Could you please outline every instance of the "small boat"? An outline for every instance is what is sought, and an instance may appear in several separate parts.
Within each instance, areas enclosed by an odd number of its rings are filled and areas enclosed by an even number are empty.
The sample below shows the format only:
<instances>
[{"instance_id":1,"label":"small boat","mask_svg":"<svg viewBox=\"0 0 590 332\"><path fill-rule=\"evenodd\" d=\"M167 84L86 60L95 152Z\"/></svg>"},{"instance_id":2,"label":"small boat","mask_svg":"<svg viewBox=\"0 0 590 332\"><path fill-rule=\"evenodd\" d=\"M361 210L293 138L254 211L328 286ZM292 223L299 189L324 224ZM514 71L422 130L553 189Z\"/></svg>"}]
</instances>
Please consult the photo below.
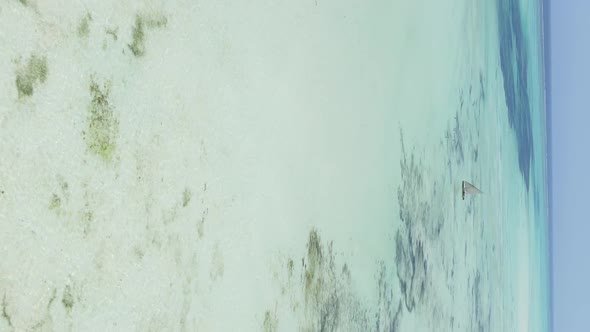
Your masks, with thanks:
<instances>
[{"instance_id":1,"label":"small boat","mask_svg":"<svg viewBox=\"0 0 590 332\"><path fill-rule=\"evenodd\" d=\"M462 198L464 201L466 193L467 194L473 195L477 194L481 194L482 193L480 190L470 183L466 181L462 181Z\"/></svg>"}]
</instances>

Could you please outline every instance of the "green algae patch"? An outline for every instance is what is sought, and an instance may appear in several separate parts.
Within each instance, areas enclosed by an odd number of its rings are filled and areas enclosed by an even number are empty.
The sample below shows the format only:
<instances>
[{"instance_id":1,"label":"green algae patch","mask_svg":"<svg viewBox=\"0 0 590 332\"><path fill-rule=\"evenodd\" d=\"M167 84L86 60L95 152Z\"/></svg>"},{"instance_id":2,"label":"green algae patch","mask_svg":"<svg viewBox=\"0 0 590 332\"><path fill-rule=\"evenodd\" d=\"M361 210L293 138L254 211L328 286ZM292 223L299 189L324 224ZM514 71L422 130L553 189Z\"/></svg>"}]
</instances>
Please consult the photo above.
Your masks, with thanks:
<instances>
[{"instance_id":1,"label":"green algae patch","mask_svg":"<svg viewBox=\"0 0 590 332\"><path fill-rule=\"evenodd\" d=\"M146 29L164 28L167 24L167 18L160 14L155 14L151 15L136 15L134 24L132 30L132 41L128 46L134 56L139 57L144 56L146 49L145 42L146 44Z\"/></svg>"},{"instance_id":2,"label":"green algae patch","mask_svg":"<svg viewBox=\"0 0 590 332\"><path fill-rule=\"evenodd\" d=\"M274 332L278 331L278 320L275 314L274 314L267 310L265 313L264 320L262 326L262 331L265 332Z\"/></svg>"},{"instance_id":3,"label":"green algae patch","mask_svg":"<svg viewBox=\"0 0 590 332\"><path fill-rule=\"evenodd\" d=\"M168 22L167 18L164 16L160 14L154 14L152 15L148 15L144 16L144 19L146 27L151 28L165 28Z\"/></svg>"},{"instance_id":4,"label":"green algae patch","mask_svg":"<svg viewBox=\"0 0 590 332\"><path fill-rule=\"evenodd\" d=\"M87 202L86 201L85 206L81 212L80 220L82 224L82 227L84 235L87 236L91 230L91 226L94 220L94 213L91 209L90 211L89 203Z\"/></svg>"},{"instance_id":5,"label":"green algae patch","mask_svg":"<svg viewBox=\"0 0 590 332\"><path fill-rule=\"evenodd\" d=\"M62 299L62 303L65 309L69 312L71 312L75 302L74 296L72 291L71 286L67 285L66 286L63 293Z\"/></svg>"},{"instance_id":6,"label":"green algae patch","mask_svg":"<svg viewBox=\"0 0 590 332\"><path fill-rule=\"evenodd\" d=\"M315 229L312 229L309 235L307 247L307 266L304 273L305 283L305 298L307 302L313 297L313 301L317 301L320 296L321 289L324 283L322 269L324 264L324 260L320 237Z\"/></svg>"},{"instance_id":7,"label":"green algae patch","mask_svg":"<svg viewBox=\"0 0 590 332\"><path fill-rule=\"evenodd\" d=\"M113 38L114 41L117 41L118 39L118 27L113 27L115 28L109 28L105 29L105 33Z\"/></svg>"},{"instance_id":8,"label":"green algae patch","mask_svg":"<svg viewBox=\"0 0 590 332\"><path fill-rule=\"evenodd\" d=\"M40 84L45 82L48 74L47 59L43 56L32 55L29 59L26 64L17 70L15 82L19 98L24 98L32 96L34 92L34 88Z\"/></svg>"},{"instance_id":9,"label":"green algae patch","mask_svg":"<svg viewBox=\"0 0 590 332\"><path fill-rule=\"evenodd\" d=\"M93 80L91 80L90 89L91 101L88 107L87 129L83 133L85 141L89 151L106 161L110 161L114 155L119 128L119 124L109 101L110 87L110 82L105 83L102 87Z\"/></svg>"},{"instance_id":10,"label":"green algae patch","mask_svg":"<svg viewBox=\"0 0 590 332\"><path fill-rule=\"evenodd\" d=\"M53 193L50 198L48 208L51 210L56 210L60 208L61 206L61 199L57 194Z\"/></svg>"},{"instance_id":11,"label":"green algae patch","mask_svg":"<svg viewBox=\"0 0 590 332\"><path fill-rule=\"evenodd\" d=\"M90 28L90 22L92 21L92 17L90 13L87 13L80 21L78 25L77 30L78 37L82 38L86 38L89 36Z\"/></svg>"},{"instance_id":12,"label":"green algae patch","mask_svg":"<svg viewBox=\"0 0 590 332\"><path fill-rule=\"evenodd\" d=\"M70 195L69 190L69 185L67 181L61 176L57 174L56 179L57 188L50 194L48 205L48 209L53 211L60 216L64 211L63 207L67 205Z\"/></svg>"},{"instance_id":13,"label":"green algae patch","mask_svg":"<svg viewBox=\"0 0 590 332\"><path fill-rule=\"evenodd\" d=\"M8 305L7 301L6 300L6 295L4 295L2 302L2 316L7 322L10 327L12 327L12 322L11 315L9 314L7 309Z\"/></svg>"},{"instance_id":14,"label":"green algae patch","mask_svg":"<svg viewBox=\"0 0 590 332\"><path fill-rule=\"evenodd\" d=\"M299 331L398 331L400 317L403 311L402 300L396 298L397 290L396 281L390 284L393 274L387 271L384 262L380 262L378 278L375 288L378 293L377 303L367 303L355 292L353 268L347 263L340 261L339 257L343 257L342 253L336 254L332 240L327 242L316 228L312 228L308 234L304 255L301 260L301 264L295 264L294 260L287 256L286 263L281 264L284 273L275 273L275 277L280 283L280 298L276 298L274 310L267 310L261 319L262 331L279 331L278 324L283 316L277 316L277 312L281 312L295 318ZM299 276L299 288L294 281ZM286 305L290 310L287 314Z\"/></svg>"},{"instance_id":15,"label":"green algae patch","mask_svg":"<svg viewBox=\"0 0 590 332\"><path fill-rule=\"evenodd\" d=\"M136 16L135 22L132 31L132 42L128 45L133 54L137 57L145 55L145 42L144 21L140 16Z\"/></svg>"},{"instance_id":16,"label":"green algae patch","mask_svg":"<svg viewBox=\"0 0 590 332\"><path fill-rule=\"evenodd\" d=\"M188 205L192 197L192 195L191 191L187 188L185 188L185 189L182 196L182 206L185 207Z\"/></svg>"},{"instance_id":17,"label":"green algae patch","mask_svg":"<svg viewBox=\"0 0 590 332\"><path fill-rule=\"evenodd\" d=\"M137 260L140 261L144 258L145 254L144 250L140 247L137 245L136 245L133 250L133 253Z\"/></svg>"},{"instance_id":18,"label":"green algae patch","mask_svg":"<svg viewBox=\"0 0 590 332\"><path fill-rule=\"evenodd\" d=\"M204 209L206 210L203 210L200 220L198 222L197 228L198 238L201 239L204 235L204 226L208 212L208 208Z\"/></svg>"},{"instance_id":19,"label":"green algae patch","mask_svg":"<svg viewBox=\"0 0 590 332\"><path fill-rule=\"evenodd\" d=\"M290 280L293 275L294 267L294 261L290 258L289 258L287 263L288 277Z\"/></svg>"}]
</instances>

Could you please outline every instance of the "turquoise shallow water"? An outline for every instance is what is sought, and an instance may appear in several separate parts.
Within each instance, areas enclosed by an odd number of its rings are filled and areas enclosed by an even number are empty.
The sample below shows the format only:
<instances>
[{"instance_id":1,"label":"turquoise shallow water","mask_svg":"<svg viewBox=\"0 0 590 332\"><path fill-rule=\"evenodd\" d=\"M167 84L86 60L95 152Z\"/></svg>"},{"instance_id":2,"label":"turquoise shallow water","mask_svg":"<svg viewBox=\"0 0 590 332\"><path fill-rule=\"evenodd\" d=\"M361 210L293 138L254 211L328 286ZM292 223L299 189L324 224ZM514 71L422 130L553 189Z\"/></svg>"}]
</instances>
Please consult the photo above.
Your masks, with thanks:
<instances>
[{"instance_id":1,"label":"turquoise shallow water","mask_svg":"<svg viewBox=\"0 0 590 332\"><path fill-rule=\"evenodd\" d=\"M0 9L0 126L0 313L0 331L105 331L542 331L548 329L548 290L543 61L541 11L538 1L329 1L158 1L73 3L66 9L48 1L7 1ZM461 180L475 184L484 194L461 199Z\"/></svg>"},{"instance_id":2,"label":"turquoise shallow water","mask_svg":"<svg viewBox=\"0 0 590 332\"><path fill-rule=\"evenodd\" d=\"M529 178L528 199L528 224L530 261L529 272L531 287L529 291L531 307L529 325L534 330L550 330L549 293L549 284L548 213L546 133L545 92L543 51L543 10L541 1L524 1L516 3L505 2L501 6L503 11L511 13L511 25L506 21L504 27L511 26L511 33L503 32L506 45L515 45L516 50L506 46L502 55L513 53L512 64L516 58L519 66L513 66L510 71L503 69L505 85L508 76L517 77L515 86L509 90L505 87L506 97L508 105L512 104L514 109L508 111L515 115L510 116L511 127L517 132L519 151L519 164L523 178ZM526 167L525 156L530 162L527 172Z\"/></svg>"},{"instance_id":3,"label":"turquoise shallow water","mask_svg":"<svg viewBox=\"0 0 590 332\"><path fill-rule=\"evenodd\" d=\"M549 330L549 295L548 273L546 164L542 29L542 9L537 1L497 1L474 9L479 25L471 25L466 21L463 47L467 48L466 54L460 54L457 76L452 79L449 95L457 98L444 137L437 149L427 140L419 142L417 151L404 148L405 156L402 160L402 184L398 196L402 225L396 235L396 265L406 308L417 322L403 326L402 331L423 327L424 321L445 325L445 330L538 331ZM485 194L463 202L455 198L445 203L444 189L463 176L481 187ZM466 306L466 313L452 310ZM447 165L443 173L436 165ZM446 291L450 296L440 302ZM443 302L453 309L441 308Z\"/></svg>"}]
</instances>

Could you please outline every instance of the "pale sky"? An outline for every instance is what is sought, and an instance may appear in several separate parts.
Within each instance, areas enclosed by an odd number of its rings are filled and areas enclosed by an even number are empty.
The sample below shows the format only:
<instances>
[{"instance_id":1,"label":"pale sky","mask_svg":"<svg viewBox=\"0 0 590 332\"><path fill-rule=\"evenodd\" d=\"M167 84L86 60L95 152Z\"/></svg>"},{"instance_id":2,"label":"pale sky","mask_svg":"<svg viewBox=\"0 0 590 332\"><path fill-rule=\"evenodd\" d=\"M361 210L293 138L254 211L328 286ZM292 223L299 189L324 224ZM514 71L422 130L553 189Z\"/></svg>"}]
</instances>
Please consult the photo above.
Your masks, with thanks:
<instances>
[{"instance_id":1,"label":"pale sky","mask_svg":"<svg viewBox=\"0 0 590 332\"><path fill-rule=\"evenodd\" d=\"M554 332L590 331L590 215L590 194L584 190L590 186L590 110L588 100L590 96L590 39L587 35L590 31L590 0L551 0L551 34L552 116L553 216L553 307Z\"/></svg>"}]
</instances>

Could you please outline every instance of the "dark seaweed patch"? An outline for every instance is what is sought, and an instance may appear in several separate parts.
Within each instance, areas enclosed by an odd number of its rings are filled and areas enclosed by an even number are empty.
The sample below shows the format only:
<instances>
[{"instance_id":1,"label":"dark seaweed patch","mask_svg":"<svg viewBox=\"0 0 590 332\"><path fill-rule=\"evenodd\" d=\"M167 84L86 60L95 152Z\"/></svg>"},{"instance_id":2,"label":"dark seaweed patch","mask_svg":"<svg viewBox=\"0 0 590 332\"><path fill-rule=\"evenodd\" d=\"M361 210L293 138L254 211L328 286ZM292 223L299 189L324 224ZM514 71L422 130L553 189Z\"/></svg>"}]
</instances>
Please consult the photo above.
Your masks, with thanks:
<instances>
[{"instance_id":1,"label":"dark seaweed patch","mask_svg":"<svg viewBox=\"0 0 590 332\"><path fill-rule=\"evenodd\" d=\"M482 102L485 102L486 96L485 88L484 83L484 79L482 71L480 70L479 74L480 92L480 98Z\"/></svg>"},{"instance_id":2,"label":"dark seaweed patch","mask_svg":"<svg viewBox=\"0 0 590 332\"><path fill-rule=\"evenodd\" d=\"M453 143L453 150L454 154L456 157L456 162L461 164L464 160L463 139L463 135L461 129L461 127L459 121L459 116L457 113L454 118L454 122L453 135L454 136Z\"/></svg>"},{"instance_id":3,"label":"dark seaweed patch","mask_svg":"<svg viewBox=\"0 0 590 332\"><path fill-rule=\"evenodd\" d=\"M414 308L417 301L422 299L427 270L421 241L415 232L414 228L422 221L421 218L428 217L429 211L429 206L419 201L419 196L423 188L423 179L421 170L421 166L415 159L414 153L408 158L403 140L403 133L400 133L400 137L402 149L402 156L400 160L401 174L401 183L398 189L398 199L400 211L400 218L402 225L397 231L395 237L396 250L395 261L397 268L397 275L399 280L401 293L407 310L411 312ZM421 209L417 208L421 205Z\"/></svg>"},{"instance_id":4,"label":"dark seaweed patch","mask_svg":"<svg viewBox=\"0 0 590 332\"><path fill-rule=\"evenodd\" d=\"M438 325L443 330L452 330L472 327L468 330L489 330L490 324L488 319L486 326L485 316L493 316L483 296L482 283L479 277L473 276L476 286L468 284L462 293L456 278L463 278L457 272L456 267L462 262L467 261L467 242L463 250L449 249L442 241L441 236L448 236L449 232L444 232L447 225L457 226L458 221L468 221L477 206L471 201L467 202L466 209L458 212L457 206L461 200L457 190L457 185L464 176L477 181L477 167L470 168L475 174L465 174L464 163L478 162L480 152L477 143L478 132L468 130L472 124L480 124L478 117L485 98L484 79L480 71L479 77L473 77L474 82L459 91L456 115L448 122L445 139L441 137L438 148L446 150L446 159L440 163L448 168L439 174L436 170L442 165L429 163L413 148L409 149L404 142L404 136L400 129L401 152L400 161L401 180L397 192L400 223L395 223L394 235L395 253L394 258L399 294L395 302L386 291L380 289L380 298L389 304L389 317L395 317L395 321L399 321L399 316L407 311L417 316L429 315L430 328ZM439 291L472 298L473 312L472 319L477 314L479 318L468 325L469 321L458 321L451 309L446 308L438 295ZM383 320L384 315L377 315L376 320L376 330L396 331L399 327ZM446 280L446 289L434 289L433 282L441 279ZM475 227L472 232L473 236L484 237L484 227ZM459 239L459 244L454 248L459 248L464 239ZM455 195L453 199L448 199L451 192ZM450 202L451 206L445 206L444 201ZM445 243L456 239L444 239ZM457 173L457 169L461 172L460 178Z\"/></svg>"},{"instance_id":5,"label":"dark seaweed patch","mask_svg":"<svg viewBox=\"0 0 590 332\"><path fill-rule=\"evenodd\" d=\"M380 266L377 286L378 288L378 310L375 314L375 331L385 331L394 332L398 330L399 321L402 311L403 305L401 300L394 301L394 292L388 281L389 279L384 263L382 261Z\"/></svg>"},{"instance_id":6,"label":"dark seaweed patch","mask_svg":"<svg viewBox=\"0 0 590 332\"><path fill-rule=\"evenodd\" d=\"M400 130L400 138L402 153L400 160L401 180L397 193L399 208L399 216L401 223L395 234L395 259L396 271L403 304L409 312L414 311L418 305L424 303L431 284L432 277L425 251L426 244L430 247L439 240L445 223L445 211L440 205L432 202L432 198L441 197L446 191L440 189L438 179L433 179L430 185L426 184L428 169L413 151L407 151L404 140L403 134ZM449 160L450 165L456 162L462 162L463 149L460 128L457 115L454 122L454 142L449 142L451 149L449 153L454 162Z\"/></svg>"},{"instance_id":7,"label":"dark seaweed patch","mask_svg":"<svg viewBox=\"0 0 590 332\"><path fill-rule=\"evenodd\" d=\"M481 279L479 271L477 271L474 281L471 287L471 294L473 303L472 308L473 312L472 313L473 320L472 321L472 330L477 331L484 331L483 325L481 321L482 316L481 299L481 291L480 287Z\"/></svg>"},{"instance_id":8,"label":"dark seaweed patch","mask_svg":"<svg viewBox=\"0 0 590 332\"><path fill-rule=\"evenodd\" d=\"M400 287L406 308L409 312L413 311L417 303L423 299L426 283L427 263L424 256L422 243L413 239L410 231L406 240L399 230L396 235L396 257L397 275L400 283Z\"/></svg>"},{"instance_id":9,"label":"dark seaweed patch","mask_svg":"<svg viewBox=\"0 0 590 332\"><path fill-rule=\"evenodd\" d=\"M350 270L348 267L349 266L345 263L342 268L342 273L345 278L349 280L350 280L351 277Z\"/></svg>"}]
</instances>

